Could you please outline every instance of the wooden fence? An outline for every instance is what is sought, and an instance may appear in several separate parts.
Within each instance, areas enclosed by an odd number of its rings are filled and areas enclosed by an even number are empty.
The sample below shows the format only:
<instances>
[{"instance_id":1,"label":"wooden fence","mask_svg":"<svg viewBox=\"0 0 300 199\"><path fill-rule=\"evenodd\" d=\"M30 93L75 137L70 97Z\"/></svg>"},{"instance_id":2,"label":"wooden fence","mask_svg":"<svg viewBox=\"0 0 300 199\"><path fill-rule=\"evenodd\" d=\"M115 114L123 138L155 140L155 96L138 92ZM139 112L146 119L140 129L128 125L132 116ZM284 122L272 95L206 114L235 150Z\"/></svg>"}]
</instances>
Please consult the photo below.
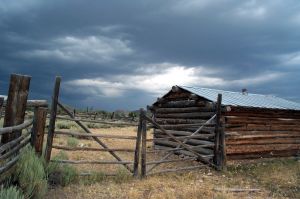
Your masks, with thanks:
<instances>
[{"instance_id":1,"label":"wooden fence","mask_svg":"<svg viewBox=\"0 0 300 199\"><path fill-rule=\"evenodd\" d=\"M50 112L50 118L49 125L47 142L45 154L46 161L49 161L66 164L87 164L118 165L122 165L131 173L136 176L138 175L138 167L139 159L137 151L139 147L138 138L137 136L113 135L91 133L93 132L86 126L84 122L108 124L112 126L138 126L134 123L118 122L112 122L97 120L97 121L84 118L84 119L75 117L71 110L68 110L59 100L59 91L61 79L60 77L57 77L55 83L52 100L52 104ZM51 158L52 149L56 149L68 151L91 151L108 152L115 160L74 160L52 159ZM53 144L53 140L55 135L63 135L76 137L80 139L84 139L89 138L93 139L100 147L75 147L65 146ZM72 131L61 131L55 130L56 119L72 121L76 123L85 133L76 132ZM130 140L137 141L135 148L111 148L106 144L104 139ZM133 161L125 160L120 157L118 153L132 153ZM57 116L57 111L58 107L63 111L66 116Z\"/></svg>"},{"instance_id":2,"label":"wooden fence","mask_svg":"<svg viewBox=\"0 0 300 199\"><path fill-rule=\"evenodd\" d=\"M181 135L179 136L174 134L174 131L165 129L163 125L158 124L155 120L146 115L145 111L141 110L139 122L138 135L141 134L141 173L142 177L149 175L162 173L183 171L196 169L208 166L214 167L215 169L220 170L224 169L226 163L225 148L225 138L221 118L221 104L222 96L219 94L216 106L216 113L204 123L190 124L181 124L181 127L197 127L197 129L192 133ZM147 135L147 122L160 133L160 135L149 139ZM164 144L166 146L154 146L151 150L147 150L147 142ZM200 133L203 128L208 127L215 129L212 132L204 134ZM148 160L147 155L159 154L159 160ZM184 164L183 166L179 166L178 162L193 162L192 166ZM159 165L163 165L164 164L168 164L167 168L157 169ZM168 163L173 163L174 161L176 165L171 165ZM196 144L196 146L191 145L191 143ZM213 148L213 150L209 150L209 148ZM162 157L161 154L165 154Z\"/></svg>"},{"instance_id":3,"label":"wooden fence","mask_svg":"<svg viewBox=\"0 0 300 199\"><path fill-rule=\"evenodd\" d=\"M30 143L35 149L38 154L41 156L44 133L45 124L46 120L47 108L39 106L45 106L45 101L27 101L29 90L30 77L26 76L13 74L11 76L8 95L7 100L0 99L0 109L5 106L5 114L3 128L0 128L1 143L0 150L0 170L1 180L6 173L11 170L17 162L20 156L19 151L23 148ZM25 119L25 112L27 106L34 106L35 108L33 119Z\"/></svg>"},{"instance_id":4,"label":"wooden fence","mask_svg":"<svg viewBox=\"0 0 300 199\"><path fill-rule=\"evenodd\" d=\"M45 158L48 163L50 161L62 164L70 164L117 165L121 165L134 176L146 176L160 173L184 171L195 169L207 166L211 166L219 170L223 168L225 164L224 152L225 148L224 141L224 133L220 117L221 111L221 94L218 98L216 113L209 119L206 122L194 124L186 124L198 128L194 132L187 135L179 136L174 136L170 130L166 130L164 125L160 125L154 120L147 116L146 112L141 108L138 123L96 120L75 117L74 113L63 105L59 100L59 94L61 78L57 77L55 81L50 112L46 147L45 152ZM5 107L4 127L0 129L1 142L0 151L0 175L10 170L17 162L20 156L19 151L24 147L30 143L35 149L38 155L42 155L43 141L47 115L47 103L42 100L27 100L29 89L30 77L19 75L12 75L7 100L0 99L0 108ZM93 159L70 159L55 159L51 158L52 149L68 151L93 151L109 153L113 160ZM130 126L137 127L137 131L136 135L130 135L94 133L87 126L84 122L107 124L111 126ZM98 147L84 146L67 146L59 144L53 144L55 135L76 137L80 139L92 139L99 145ZM69 131L55 130L56 119L72 121L76 123L84 133L68 130ZM125 140L132 140L131 147L109 147L106 142L108 140L116 140L121 143ZM158 141L171 143L174 148L156 148L155 146L149 147L149 143L154 143ZM161 132L161 137L150 137L147 131L148 127L154 127ZM34 107L34 115L32 119L25 119L25 115L26 107ZM199 134L200 130L209 126L214 128L214 131L209 134ZM177 168L172 167L162 168L158 169L160 165L165 165L173 162ZM204 142L197 141L197 146L190 145L189 143L201 138L208 140ZM58 107L64 112L64 116L57 116ZM129 160L121 156L122 152L128 154ZM206 147L213 148L212 153L207 153ZM159 157L159 160L154 160L153 157Z\"/></svg>"}]
</instances>

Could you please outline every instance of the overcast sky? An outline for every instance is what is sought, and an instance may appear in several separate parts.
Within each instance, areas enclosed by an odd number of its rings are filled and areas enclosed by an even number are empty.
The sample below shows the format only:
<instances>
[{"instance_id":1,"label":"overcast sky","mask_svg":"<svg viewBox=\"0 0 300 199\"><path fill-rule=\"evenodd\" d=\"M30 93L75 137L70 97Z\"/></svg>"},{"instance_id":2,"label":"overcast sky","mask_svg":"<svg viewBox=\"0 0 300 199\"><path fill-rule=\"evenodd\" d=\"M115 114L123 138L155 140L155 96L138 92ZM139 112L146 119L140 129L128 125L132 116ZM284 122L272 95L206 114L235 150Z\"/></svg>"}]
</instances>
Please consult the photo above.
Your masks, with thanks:
<instances>
[{"instance_id":1,"label":"overcast sky","mask_svg":"<svg viewBox=\"0 0 300 199\"><path fill-rule=\"evenodd\" d=\"M11 72L32 75L30 99L50 99L56 74L62 76L61 102L80 107L90 106L107 110L122 109L137 109L153 102L160 96L170 89L172 85L189 85L237 91L246 88L253 93L270 94L300 102L300 0L294 0L162 0L124 0L120 1L80 0L53 0L49 1L31 0L0 0L0 94L7 94L9 77Z\"/></svg>"}]
</instances>

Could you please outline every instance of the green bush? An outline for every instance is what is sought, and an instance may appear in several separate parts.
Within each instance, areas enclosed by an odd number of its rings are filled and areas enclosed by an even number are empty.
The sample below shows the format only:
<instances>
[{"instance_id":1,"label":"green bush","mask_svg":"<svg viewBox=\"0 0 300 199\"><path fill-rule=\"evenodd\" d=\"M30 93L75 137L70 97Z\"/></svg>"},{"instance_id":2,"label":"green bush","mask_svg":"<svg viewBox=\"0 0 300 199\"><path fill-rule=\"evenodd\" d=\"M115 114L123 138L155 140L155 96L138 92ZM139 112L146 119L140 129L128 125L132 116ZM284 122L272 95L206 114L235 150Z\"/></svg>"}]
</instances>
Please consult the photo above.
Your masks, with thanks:
<instances>
[{"instance_id":1,"label":"green bush","mask_svg":"<svg viewBox=\"0 0 300 199\"><path fill-rule=\"evenodd\" d=\"M67 145L71 147L75 147L78 146L79 142L77 138L72 137L68 137L67 141Z\"/></svg>"},{"instance_id":2,"label":"green bush","mask_svg":"<svg viewBox=\"0 0 300 199\"><path fill-rule=\"evenodd\" d=\"M75 167L74 167L70 165L63 164L56 162L50 162L47 167L47 172L49 179L49 183L53 185L60 185L65 186L75 182L78 180L78 173ZM54 160L68 160L66 153L62 152L58 153L53 159Z\"/></svg>"},{"instance_id":3,"label":"green bush","mask_svg":"<svg viewBox=\"0 0 300 199\"><path fill-rule=\"evenodd\" d=\"M0 194L0 199L24 199L24 197L21 191L16 188L17 187L11 186L7 188L1 187Z\"/></svg>"},{"instance_id":4,"label":"green bush","mask_svg":"<svg viewBox=\"0 0 300 199\"><path fill-rule=\"evenodd\" d=\"M96 172L94 171L90 173L91 174L83 178L83 184L88 185L90 185L97 182L101 182L105 180L106 178L106 177L105 173L101 172Z\"/></svg>"},{"instance_id":5,"label":"green bush","mask_svg":"<svg viewBox=\"0 0 300 199\"><path fill-rule=\"evenodd\" d=\"M60 123L56 123L56 128L61 129L71 129L72 125L72 124L65 122L58 122Z\"/></svg>"},{"instance_id":6,"label":"green bush","mask_svg":"<svg viewBox=\"0 0 300 199\"><path fill-rule=\"evenodd\" d=\"M47 180L47 176L44 167L44 163L43 159L38 157L35 152L33 148L30 146L28 146L21 151L20 158L17 164L16 174L16 178L25 195L26 199L27 197L38 198L43 198L46 192L48 187Z\"/></svg>"},{"instance_id":7,"label":"green bush","mask_svg":"<svg viewBox=\"0 0 300 199\"><path fill-rule=\"evenodd\" d=\"M128 171L124 169L118 169L116 173L116 174L113 179L114 181L115 182L121 184L119 183L123 183L129 181L131 178L132 180L132 177Z\"/></svg>"}]
</instances>

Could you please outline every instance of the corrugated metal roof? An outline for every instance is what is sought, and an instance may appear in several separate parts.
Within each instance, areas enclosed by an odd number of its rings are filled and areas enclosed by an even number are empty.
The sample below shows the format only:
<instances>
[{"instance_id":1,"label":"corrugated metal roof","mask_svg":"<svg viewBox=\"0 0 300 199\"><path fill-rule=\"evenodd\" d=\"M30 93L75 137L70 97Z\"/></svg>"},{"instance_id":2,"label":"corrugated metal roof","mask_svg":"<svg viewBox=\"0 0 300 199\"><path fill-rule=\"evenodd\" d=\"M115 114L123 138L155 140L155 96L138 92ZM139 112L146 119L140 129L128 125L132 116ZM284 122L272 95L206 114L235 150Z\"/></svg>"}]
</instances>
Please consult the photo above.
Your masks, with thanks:
<instances>
[{"instance_id":1,"label":"corrugated metal roof","mask_svg":"<svg viewBox=\"0 0 300 199\"><path fill-rule=\"evenodd\" d=\"M212 101L216 101L217 100L217 96L219 93L222 94L222 104L225 105L251 107L263 108L278 109L300 110L300 104L274 96L269 95L253 94L252 93L244 94L241 92L235 92L220 90L204 88L187 86L177 86L179 87L190 92L207 99L208 100Z\"/></svg>"}]
</instances>

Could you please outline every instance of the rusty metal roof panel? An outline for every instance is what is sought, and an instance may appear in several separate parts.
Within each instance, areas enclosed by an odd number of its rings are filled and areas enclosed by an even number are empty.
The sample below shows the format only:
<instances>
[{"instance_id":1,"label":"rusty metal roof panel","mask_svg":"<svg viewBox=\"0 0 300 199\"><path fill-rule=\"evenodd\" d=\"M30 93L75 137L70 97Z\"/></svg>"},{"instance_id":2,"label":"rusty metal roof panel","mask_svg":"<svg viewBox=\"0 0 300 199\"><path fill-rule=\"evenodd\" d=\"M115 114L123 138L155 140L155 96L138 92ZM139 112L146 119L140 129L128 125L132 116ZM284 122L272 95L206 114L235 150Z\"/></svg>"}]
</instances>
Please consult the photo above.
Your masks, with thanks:
<instances>
[{"instance_id":1,"label":"rusty metal roof panel","mask_svg":"<svg viewBox=\"0 0 300 199\"><path fill-rule=\"evenodd\" d=\"M275 96L269 95L254 94L250 93L245 94L241 92L236 92L228 91L213 89L197 87L185 86L177 86L179 87L190 92L207 99L208 100L212 101L216 101L218 93L222 94L222 104L225 105L237 106L250 107L262 108L279 109L296 110L300 110L300 104L298 103L283 99Z\"/></svg>"}]
</instances>

